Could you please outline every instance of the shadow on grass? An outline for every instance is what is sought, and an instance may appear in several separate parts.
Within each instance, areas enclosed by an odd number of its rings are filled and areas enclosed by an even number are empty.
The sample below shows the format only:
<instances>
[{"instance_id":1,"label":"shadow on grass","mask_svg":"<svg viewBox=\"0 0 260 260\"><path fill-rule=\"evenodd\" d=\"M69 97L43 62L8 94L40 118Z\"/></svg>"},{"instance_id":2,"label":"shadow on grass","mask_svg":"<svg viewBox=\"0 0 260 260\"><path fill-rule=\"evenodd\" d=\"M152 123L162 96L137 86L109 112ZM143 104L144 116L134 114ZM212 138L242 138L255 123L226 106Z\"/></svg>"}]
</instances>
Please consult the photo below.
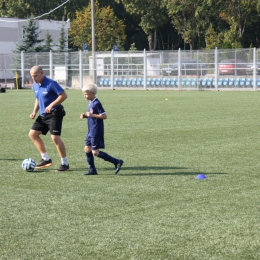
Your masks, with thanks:
<instances>
[{"instance_id":1,"label":"shadow on grass","mask_svg":"<svg viewBox=\"0 0 260 260\"><path fill-rule=\"evenodd\" d=\"M120 171L119 175L124 176L196 176L202 173L202 172L194 172L190 171L178 172L152 172L142 173L144 172L136 173L128 173L124 174L123 171ZM224 175L228 173L223 173L217 172L219 173L214 172L208 173L203 172L204 175L208 176L209 175L224 174Z\"/></svg>"},{"instance_id":2,"label":"shadow on grass","mask_svg":"<svg viewBox=\"0 0 260 260\"><path fill-rule=\"evenodd\" d=\"M122 167L121 171L117 175L124 176L178 176L197 176L197 175L202 173L207 176L210 175L226 175L229 173L219 172L205 172L191 171L187 171L188 167L169 167L161 166L163 167L157 166L143 166L139 167ZM108 167L104 168L97 168L98 174L99 175L107 175L109 171L110 173L114 175L114 168ZM71 167L69 171L61 172L59 173L66 173L75 172L75 173L79 171L84 172L88 171L88 167L80 168L75 168ZM55 172L55 168L46 168L42 169L36 169L31 173L54 172ZM180 171L180 170L184 170L185 171Z\"/></svg>"},{"instance_id":3,"label":"shadow on grass","mask_svg":"<svg viewBox=\"0 0 260 260\"><path fill-rule=\"evenodd\" d=\"M7 159L0 158L0 160L7 161L21 161L21 162L25 159L23 158L20 159L16 158L5 158Z\"/></svg>"},{"instance_id":4,"label":"shadow on grass","mask_svg":"<svg viewBox=\"0 0 260 260\"><path fill-rule=\"evenodd\" d=\"M202 173L205 175L217 175L221 174L225 175L228 173L218 172L209 172L211 173L203 172L187 171L188 167L175 167L155 166L151 166L131 167L125 167L123 166L121 170L118 174L118 175L125 176L152 176L169 175L167 176L174 175L181 175L185 176L186 175L190 175L195 176ZM107 171L111 171L111 168L100 168L99 171L105 170ZM128 171L127 174L123 172ZM183 171L178 171L180 170L185 170ZM131 171L131 173L128 172Z\"/></svg>"}]
</instances>

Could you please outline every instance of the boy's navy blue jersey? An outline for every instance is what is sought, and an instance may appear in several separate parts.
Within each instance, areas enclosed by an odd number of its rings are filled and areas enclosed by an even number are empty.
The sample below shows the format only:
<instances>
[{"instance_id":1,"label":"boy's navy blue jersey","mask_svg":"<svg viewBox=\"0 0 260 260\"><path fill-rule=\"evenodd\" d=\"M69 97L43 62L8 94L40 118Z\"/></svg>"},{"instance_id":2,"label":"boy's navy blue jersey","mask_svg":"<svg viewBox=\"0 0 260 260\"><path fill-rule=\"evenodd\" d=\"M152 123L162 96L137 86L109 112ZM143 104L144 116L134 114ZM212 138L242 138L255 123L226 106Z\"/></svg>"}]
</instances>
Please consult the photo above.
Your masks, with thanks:
<instances>
[{"instance_id":1,"label":"boy's navy blue jersey","mask_svg":"<svg viewBox=\"0 0 260 260\"><path fill-rule=\"evenodd\" d=\"M45 114L44 112L46 107L51 104L54 100L56 100L58 96L64 92L64 89L55 81L44 76L44 78L42 83L40 86L38 83L34 83L33 86L33 87L35 98L37 98L39 103L40 110L40 114L41 116L45 116ZM59 106L61 105L59 105L54 107L53 107L52 111L53 110Z\"/></svg>"},{"instance_id":2,"label":"boy's navy blue jersey","mask_svg":"<svg viewBox=\"0 0 260 260\"><path fill-rule=\"evenodd\" d=\"M104 126L103 119L99 119L91 117L89 117L88 120L88 136L93 137L103 137L104 135ZM104 114L106 113L100 101L96 98L94 100L89 102L88 108L88 112L92 113L93 114Z\"/></svg>"}]
</instances>

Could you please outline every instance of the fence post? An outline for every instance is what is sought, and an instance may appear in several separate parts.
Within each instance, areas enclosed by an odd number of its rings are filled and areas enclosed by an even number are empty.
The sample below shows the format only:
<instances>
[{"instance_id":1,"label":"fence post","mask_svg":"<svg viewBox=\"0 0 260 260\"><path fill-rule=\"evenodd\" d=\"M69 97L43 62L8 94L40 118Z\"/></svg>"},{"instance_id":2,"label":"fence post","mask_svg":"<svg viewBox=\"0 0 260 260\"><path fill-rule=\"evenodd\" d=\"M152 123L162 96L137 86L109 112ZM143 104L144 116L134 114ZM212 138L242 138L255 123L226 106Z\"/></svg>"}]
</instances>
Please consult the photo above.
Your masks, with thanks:
<instances>
[{"instance_id":1,"label":"fence post","mask_svg":"<svg viewBox=\"0 0 260 260\"><path fill-rule=\"evenodd\" d=\"M181 66L182 68L181 59L181 50L179 47L178 52L178 88L179 92L181 88Z\"/></svg>"},{"instance_id":2,"label":"fence post","mask_svg":"<svg viewBox=\"0 0 260 260\"><path fill-rule=\"evenodd\" d=\"M79 50L79 80L81 90L83 87L83 73L82 69L83 71L82 58L82 52L83 51ZM93 56L92 57L93 59Z\"/></svg>"},{"instance_id":3,"label":"fence post","mask_svg":"<svg viewBox=\"0 0 260 260\"><path fill-rule=\"evenodd\" d=\"M147 89L147 55L146 50L145 48L143 53L144 55L143 59L144 57L144 67L143 76L144 74L143 78L144 84L144 89Z\"/></svg>"},{"instance_id":4,"label":"fence post","mask_svg":"<svg viewBox=\"0 0 260 260\"><path fill-rule=\"evenodd\" d=\"M49 66L50 74L50 78L53 79L53 57L52 52L50 49L49 56L49 64L50 62Z\"/></svg>"},{"instance_id":5,"label":"fence post","mask_svg":"<svg viewBox=\"0 0 260 260\"><path fill-rule=\"evenodd\" d=\"M111 80L111 89L115 88L114 87L114 51L112 48L111 53L111 67L110 72L111 70L110 74L111 72L110 78L111 76L110 82Z\"/></svg>"},{"instance_id":6,"label":"fence post","mask_svg":"<svg viewBox=\"0 0 260 260\"><path fill-rule=\"evenodd\" d=\"M257 52L255 47L254 46L253 53L253 89L256 90L257 90L256 78L257 70L257 57L256 52Z\"/></svg>"},{"instance_id":7,"label":"fence post","mask_svg":"<svg viewBox=\"0 0 260 260\"><path fill-rule=\"evenodd\" d=\"M22 51L21 54L21 87L24 88L24 51Z\"/></svg>"},{"instance_id":8,"label":"fence post","mask_svg":"<svg viewBox=\"0 0 260 260\"><path fill-rule=\"evenodd\" d=\"M215 51L215 80L214 78L215 82L215 89L218 90L218 49L216 46Z\"/></svg>"}]
</instances>

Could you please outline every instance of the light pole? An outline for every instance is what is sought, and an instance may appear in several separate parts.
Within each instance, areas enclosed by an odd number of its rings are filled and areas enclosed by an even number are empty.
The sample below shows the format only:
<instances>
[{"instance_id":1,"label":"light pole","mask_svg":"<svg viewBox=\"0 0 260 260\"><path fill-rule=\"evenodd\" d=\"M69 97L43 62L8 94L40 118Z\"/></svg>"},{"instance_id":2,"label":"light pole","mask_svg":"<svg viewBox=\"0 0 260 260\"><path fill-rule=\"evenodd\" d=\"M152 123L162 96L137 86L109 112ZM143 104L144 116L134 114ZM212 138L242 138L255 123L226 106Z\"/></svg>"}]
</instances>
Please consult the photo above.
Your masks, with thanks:
<instances>
[{"instance_id":1,"label":"light pole","mask_svg":"<svg viewBox=\"0 0 260 260\"><path fill-rule=\"evenodd\" d=\"M94 0L91 0L91 20L92 36L92 68L93 82L96 83L96 67L95 50L95 29L94 12L95 14L94 5Z\"/></svg>"}]
</instances>

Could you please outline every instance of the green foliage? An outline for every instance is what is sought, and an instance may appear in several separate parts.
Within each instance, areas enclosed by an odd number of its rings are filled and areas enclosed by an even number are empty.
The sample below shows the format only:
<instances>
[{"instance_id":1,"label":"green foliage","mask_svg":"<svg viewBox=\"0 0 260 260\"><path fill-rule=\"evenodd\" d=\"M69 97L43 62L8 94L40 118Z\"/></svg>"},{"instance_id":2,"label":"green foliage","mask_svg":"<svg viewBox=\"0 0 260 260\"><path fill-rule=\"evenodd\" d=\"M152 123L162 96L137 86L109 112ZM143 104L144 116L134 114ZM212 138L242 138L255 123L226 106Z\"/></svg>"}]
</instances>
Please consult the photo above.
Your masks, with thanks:
<instances>
[{"instance_id":1,"label":"green foliage","mask_svg":"<svg viewBox=\"0 0 260 260\"><path fill-rule=\"evenodd\" d=\"M57 0L45 0L44 3L42 1L28 0L0 0L0 16L5 17L26 18L39 16L43 14L48 13L56 8L66 1L64 0L63 1ZM81 10L83 6L86 6L87 4L85 0L78 0L76 1L69 1L63 6L57 9L49 14L42 17L42 19L48 19L61 20L69 18L74 18L76 10Z\"/></svg>"},{"instance_id":2,"label":"green foliage","mask_svg":"<svg viewBox=\"0 0 260 260\"><path fill-rule=\"evenodd\" d=\"M50 34L49 35L49 31L47 29L45 41L45 45L43 46L45 51L48 52L52 50L53 44L52 45L53 40Z\"/></svg>"},{"instance_id":3,"label":"green foliage","mask_svg":"<svg viewBox=\"0 0 260 260\"><path fill-rule=\"evenodd\" d=\"M130 48L129 51L136 51L138 49L135 47L135 43L132 43Z\"/></svg>"},{"instance_id":4,"label":"green foliage","mask_svg":"<svg viewBox=\"0 0 260 260\"><path fill-rule=\"evenodd\" d=\"M127 0L115 0L118 2L123 4L127 12L138 18L140 21L140 26L147 35L149 44L149 50L155 50L157 47L157 29L164 26L168 20L165 7L165 2L160 0L147 0L143 1L133 0L130 2Z\"/></svg>"},{"instance_id":5,"label":"green foliage","mask_svg":"<svg viewBox=\"0 0 260 260\"><path fill-rule=\"evenodd\" d=\"M66 43L67 43L65 36L64 23L63 23L60 29L60 34L58 40L58 51L60 52L65 51L66 47Z\"/></svg>"},{"instance_id":6,"label":"green foliage","mask_svg":"<svg viewBox=\"0 0 260 260\"><path fill-rule=\"evenodd\" d=\"M33 19L29 19L27 22L27 24L23 26L23 33L22 44L16 44L16 50L13 52L22 52L20 51L29 52L39 52L43 51L43 46L39 44L45 40L39 39L38 40L39 34L39 30L38 32L39 27L37 26L35 21Z\"/></svg>"},{"instance_id":7,"label":"green foliage","mask_svg":"<svg viewBox=\"0 0 260 260\"><path fill-rule=\"evenodd\" d=\"M96 157L98 176L82 176L88 167L83 149L85 136L87 129L86 120L79 120L79 114L87 110L87 102L83 97L81 90L67 90L68 98L64 103L67 114L64 118L63 125L62 138L66 145L71 171L55 173L55 169L60 163L60 159L49 134L43 137L48 151L54 163L53 167L28 173L20 169L23 158L31 157L39 162L40 156L27 135L33 121L28 117L35 103L32 89L8 90L0 95L1 123L1 169L0 180L1 228L0 245L1 259L71 259L75 260L90 259L109 260L144 259L151 260L176 259L180 260L195 259L203 260L216 259L230 260L245 259L259 259L259 181L259 106L260 92L224 91L196 91L188 92L169 91L99 90L98 97L102 102L108 115L105 125L106 152L116 157L121 157L125 162L120 173L114 176L114 166ZM207 180L194 180L199 173L207 175Z\"/></svg>"},{"instance_id":8,"label":"green foliage","mask_svg":"<svg viewBox=\"0 0 260 260\"><path fill-rule=\"evenodd\" d=\"M109 6L100 8L98 2L95 3L95 14L94 21L95 19L96 45L96 51L107 51L111 50L113 45L117 43L120 50L124 44L126 39L125 30L125 26L122 20L119 20L114 14L113 10ZM82 49L83 43L87 42L91 49L92 43L91 32L91 6L89 3L88 7L81 11L76 12L76 17L71 23L71 27L69 31L69 38L72 45Z\"/></svg>"}]
</instances>

